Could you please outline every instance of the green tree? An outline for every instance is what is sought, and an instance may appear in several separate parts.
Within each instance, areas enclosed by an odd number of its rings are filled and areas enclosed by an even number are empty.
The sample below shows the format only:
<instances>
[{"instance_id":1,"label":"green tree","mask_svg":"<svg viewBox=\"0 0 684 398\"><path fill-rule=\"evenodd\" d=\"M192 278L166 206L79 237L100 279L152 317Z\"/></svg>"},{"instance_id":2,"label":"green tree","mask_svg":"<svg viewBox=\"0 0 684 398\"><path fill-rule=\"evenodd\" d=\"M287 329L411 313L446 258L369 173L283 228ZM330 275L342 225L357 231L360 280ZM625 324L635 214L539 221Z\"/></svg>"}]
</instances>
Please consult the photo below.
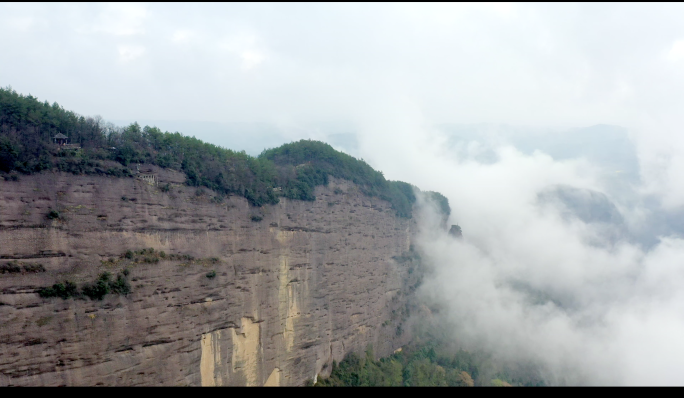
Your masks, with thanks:
<instances>
[{"instance_id":1,"label":"green tree","mask_svg":"<svg viewBox=\"0 0 684 398\"><path fill-rule=\"evenodd\" d=\"M222 196L237 195L246 198L253 207L278 203L281 196L289 199L315 201L315 187L328 184L330 176L351 181L358 186L363 194L388 201L399 217L411 218L417 188L407 183L386 180L382 172L376 171L364 161L335 150L329 145L319 141L303 140L263 151L258 157L249 156L243 151L238 152L207 143L178 133L163 132L155 127L141 127L137 122L121 128L104 122L99 118L84 117L64 109L56 103L41 102L31 95L24 96L9 88L0 89L0 173L14 171L29 174L52 168L76 174L101 174L119 177L131 176L133 172L127 167L140 163L174 169L186 173L186 185L210 188ZM78 151L58 150L51 140L58 133L68 136L71 143L82 146ZM448 203L444 197L436 194L442 209L448 214ZM113 160L121 165L116 167L109 162Z\"/></svg>"}]
</instances>

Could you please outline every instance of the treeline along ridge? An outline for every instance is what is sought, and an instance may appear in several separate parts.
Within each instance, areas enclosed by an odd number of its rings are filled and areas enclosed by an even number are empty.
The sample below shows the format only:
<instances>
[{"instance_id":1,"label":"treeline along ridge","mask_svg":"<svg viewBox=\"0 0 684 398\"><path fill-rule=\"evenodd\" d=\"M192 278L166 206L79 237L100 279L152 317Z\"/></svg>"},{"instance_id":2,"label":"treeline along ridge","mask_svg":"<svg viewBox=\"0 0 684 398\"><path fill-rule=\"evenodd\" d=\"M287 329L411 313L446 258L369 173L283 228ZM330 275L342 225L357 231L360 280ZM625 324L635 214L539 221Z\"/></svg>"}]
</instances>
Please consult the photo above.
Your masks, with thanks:
<instances>
[{"instance_id":1,"label":"treeline along ridge","mask_svg":"<svg viewBox=\"0 0 684 398\"><path fill-rule=\"evenodd\" d=\"M410 218L416 187L402 181L390 181L363 161L336 150L326 143L309 140L302 140L264 151L257 157L217 146L179 133L163 132L155 127L142 127L136 123L122 128L105 122L99 117L85 117L64 109L56 103L40 102L36 97L22 95L9 88L0 88L0 173L29 174L55 169L76 174L102 174L120 177L131 176L129 165L142 163L185 172L189 186L204 186L224 195L237 195L245 197L253 206L278 203L280 197L309 201L315 200L314 187L327 184L330 176L353 181L365 195L388 200L399 217ZM58 133L69 137L69 143L81 146L78 150L59 150L52 140ZM438 192L427 192L447 216L450 212L448 200Z\"/></svg>"}]
</instances>

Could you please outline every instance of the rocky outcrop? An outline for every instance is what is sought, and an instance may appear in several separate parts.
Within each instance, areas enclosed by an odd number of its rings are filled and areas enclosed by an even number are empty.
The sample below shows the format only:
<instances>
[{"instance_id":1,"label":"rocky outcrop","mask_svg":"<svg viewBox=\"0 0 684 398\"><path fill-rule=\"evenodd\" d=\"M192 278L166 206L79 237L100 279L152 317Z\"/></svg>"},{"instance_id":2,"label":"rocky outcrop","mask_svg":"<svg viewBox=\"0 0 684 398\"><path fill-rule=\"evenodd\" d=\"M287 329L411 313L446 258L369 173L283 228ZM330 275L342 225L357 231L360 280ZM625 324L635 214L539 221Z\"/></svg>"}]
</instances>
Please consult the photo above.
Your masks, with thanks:
<instances>
[{"instance_id":1,"label":"rocky outcrop","mask_svg":"<svg viewBox=\"0 0 684 398\"><path fill-rule=\"evenodd\" d=\"M316 188L316 202L282 200L278 205L254 208L242 197L220 198L209 190L182 185L184 177L178 173L155 168L155 186L139 179L47 173L21 177L19 181L0 181L0 265L12 264L0 277L0 385L302 385L308 380L329 372L333 360L340 361L348 352L365 350L371 344L377 356L389 355L410 339L402 324L406 317L407 298L416 281L409 262L400 260L409 249L415 222L397 217L387 202L362 195L352 183L333 179L328 186ZM132 291L126 296L109 294L102 301L85 298L40 298L38 289L67 279L79 285L95 280L104 270L116 274L127 268ZM147 262L124 253L153 248L156 260Z\"/></svg>"},{"instance_id":2,"label":"rocky outcrop","mask_svg":"<svg viewBox=\"0 0 684 398\"><path fill-rule=\"evenodd\" d=\"M451 227L448 234L456 238L460 239L463 237L462 234L462 230L460 226L458 225L451 225Z\"/></svg>"}]
</instances>

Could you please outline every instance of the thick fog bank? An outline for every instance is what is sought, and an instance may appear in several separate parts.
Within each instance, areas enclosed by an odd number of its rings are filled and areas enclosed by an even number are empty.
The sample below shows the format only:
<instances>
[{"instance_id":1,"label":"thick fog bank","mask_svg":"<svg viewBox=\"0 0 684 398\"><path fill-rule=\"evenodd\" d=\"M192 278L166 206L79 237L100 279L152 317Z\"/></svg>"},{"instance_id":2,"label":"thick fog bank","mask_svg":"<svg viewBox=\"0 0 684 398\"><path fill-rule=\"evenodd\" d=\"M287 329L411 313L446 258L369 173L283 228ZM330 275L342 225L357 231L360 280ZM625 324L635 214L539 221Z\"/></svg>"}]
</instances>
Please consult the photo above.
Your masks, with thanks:
<instances>
[{"instance_id":1,"label":"thick fog bank","mask_svg":"<svg viewBox=\"0 0 684 398\"><path fill-rule=\"evenodd\" d=\"M434 144L419 145L404 153L426 188L439 190L449 198L452 209L450 224L460 224L464 237L456 240L439 227L439 220L429 204L422 204L421 233L418 246L431 270L420 291L438 311L433 314L446 326L452 339L464 348L488 350L503 360L538 363L547 384L613 385L684 384L684 375L680 371L684 353L684 242L674 219L682 209L663 208L658 197L644 190L640 175L633 145L626 134L616 160L581 155L592 152L610 157L611 147L601 153L601 136L583 142L587 151L552 156L537 148L518 150L510 140L488 140L482 134L453 140L453 134L442 131L424 133ZM631 161L635 164L622 164L631 173L614 173L616 163ZM481 154L491 152L484 161Z\"/></svg>"}]
</instances>

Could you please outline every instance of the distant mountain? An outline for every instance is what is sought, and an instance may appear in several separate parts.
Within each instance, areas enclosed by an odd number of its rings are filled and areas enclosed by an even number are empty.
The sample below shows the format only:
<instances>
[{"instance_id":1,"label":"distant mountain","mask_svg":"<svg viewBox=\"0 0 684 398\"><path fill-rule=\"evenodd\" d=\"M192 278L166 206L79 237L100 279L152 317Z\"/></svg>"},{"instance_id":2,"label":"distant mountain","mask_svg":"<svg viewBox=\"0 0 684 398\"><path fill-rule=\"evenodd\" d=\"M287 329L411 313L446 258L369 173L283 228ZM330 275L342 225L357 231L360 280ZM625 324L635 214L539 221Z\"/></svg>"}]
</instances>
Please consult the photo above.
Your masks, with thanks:
<instances>
[{"instance_id":1,"label":"distant mountain","mask_svg":"<svg viewBox=\"0 0 684 398\"><path fill-rule=\"evenodd\" d=\"M468 125L446 124L438 127L447 134L449 145L455 147L464 142L479 142L483 147L475 159L485 163L491 163L496 161L495 147L504 144L511 145L528 155L538 150L547 154L557 160L584 158L601 167L610 175L626 181L635 182L639 180L639 163L635 147L626 128L618 126L600 124L588 127L560 129L487 124L474 124Z\"/></svg>"}]
</instances>

